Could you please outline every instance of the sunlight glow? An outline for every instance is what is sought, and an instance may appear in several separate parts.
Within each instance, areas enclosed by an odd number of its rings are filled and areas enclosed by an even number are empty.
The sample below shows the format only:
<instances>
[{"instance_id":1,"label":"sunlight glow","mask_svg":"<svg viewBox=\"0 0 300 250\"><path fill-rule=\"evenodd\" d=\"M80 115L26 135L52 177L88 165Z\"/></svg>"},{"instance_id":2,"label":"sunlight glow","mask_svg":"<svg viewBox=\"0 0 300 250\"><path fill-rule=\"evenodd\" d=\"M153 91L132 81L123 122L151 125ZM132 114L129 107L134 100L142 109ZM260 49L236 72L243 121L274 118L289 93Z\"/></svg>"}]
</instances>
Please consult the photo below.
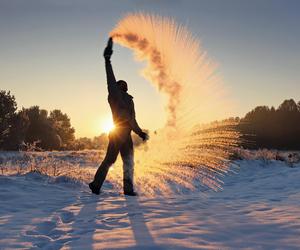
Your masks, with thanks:
<instances>
[{"instance_id":1,"label":"sunlight glow","mask_svg":"<svg viewBox=\"0 0 300 250\"><path fill-rule=\"evenodd\" d=\"M113 130L114 130L115 126L112 119L110 118L108 118L102 121L102 130L103 132L108 134L110 132Z\"/></svg>"}]
</instances>

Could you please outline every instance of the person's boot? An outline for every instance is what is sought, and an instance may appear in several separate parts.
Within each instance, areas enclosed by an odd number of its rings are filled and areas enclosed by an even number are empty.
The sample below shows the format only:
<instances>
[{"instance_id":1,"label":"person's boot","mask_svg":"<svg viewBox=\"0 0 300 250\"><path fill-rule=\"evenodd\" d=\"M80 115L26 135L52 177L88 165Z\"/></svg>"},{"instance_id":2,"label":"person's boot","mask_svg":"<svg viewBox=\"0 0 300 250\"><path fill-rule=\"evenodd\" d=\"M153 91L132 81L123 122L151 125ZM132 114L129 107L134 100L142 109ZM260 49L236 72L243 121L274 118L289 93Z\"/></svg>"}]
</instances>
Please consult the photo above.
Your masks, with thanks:
<instances>
[{"instance_id":1,"label":"person's boot","mask_svg":"<svg viewBox=\"0 0 300 250\"><path fill-rule=\"evenodd\" d=\"M124 195L133 196L137 196L138 194L134 191L133 186L133 185L132 181L128 179L124 179L123 181Z\"/></svg>"},{"instance_id":2,"label":"person's boot","mask_svg":"<svg viewBox=\"0 0 300 250\"><path fill-rule=\"evenodd\" d=\"M89 184L89 188L91 189L92 193L99 195L100 194L100 190L102 186L108 172L109 167L110 166L106 164L108 163L102 162L102 163L98 169L95 175L94 180L94 181Z\"/></svg>"},{"instance_id":3,"label":"person's boot","mask_svg":"<svg viewBox=\"0 0 300 250\"><path fill-rule=\"evenodd\" d=\"M92 193L95 193L93 194L99 195L100 193L100 188L95 185L94 182L90 182L92 183L89 183L89 188L91 189Z\"/></svg>"}]
</instances>

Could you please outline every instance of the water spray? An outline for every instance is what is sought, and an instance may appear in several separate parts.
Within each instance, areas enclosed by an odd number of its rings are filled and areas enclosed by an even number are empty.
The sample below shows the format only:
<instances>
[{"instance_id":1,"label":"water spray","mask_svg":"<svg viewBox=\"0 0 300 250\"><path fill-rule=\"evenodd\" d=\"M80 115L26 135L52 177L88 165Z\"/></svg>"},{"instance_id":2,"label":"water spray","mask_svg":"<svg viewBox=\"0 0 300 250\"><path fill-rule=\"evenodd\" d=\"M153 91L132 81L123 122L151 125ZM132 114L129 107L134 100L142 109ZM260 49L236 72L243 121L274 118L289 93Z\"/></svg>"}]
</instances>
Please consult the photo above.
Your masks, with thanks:
<instances>
[{"instance_id":1,"label":"water spray","mask_svg":"<svg viewBox=\"0 0 300 250\"><path fill-rule=\"evenodd\" d=\"M230 169L229 157L231 149L237 145L239 135L234 131L232 123L215 124L207 128L199 127L201 123L219 118L231 105L224 95L225 91L220 78L216 73L216 64L209 59L206 52L201 48L199 40L190 33L187 28L176 24L174 19L140 13L134 13L124 17L109 34L117 44L133 50L136 60L148 62L141 75L162 93L168 95L167 112L167 122L165 128L156 135L147 145L147 150L136 150L136 182L140 191L158 190L162 192L169 192L172 187L167 184L172 182L184 188L193 189L200 180L201 184L208 186L216 190L221 188L222 181L218 178ZM113 172L110 176L112 180L118 182L118 174L123 172L118 170Z\"/></svg>"}]
</instances>

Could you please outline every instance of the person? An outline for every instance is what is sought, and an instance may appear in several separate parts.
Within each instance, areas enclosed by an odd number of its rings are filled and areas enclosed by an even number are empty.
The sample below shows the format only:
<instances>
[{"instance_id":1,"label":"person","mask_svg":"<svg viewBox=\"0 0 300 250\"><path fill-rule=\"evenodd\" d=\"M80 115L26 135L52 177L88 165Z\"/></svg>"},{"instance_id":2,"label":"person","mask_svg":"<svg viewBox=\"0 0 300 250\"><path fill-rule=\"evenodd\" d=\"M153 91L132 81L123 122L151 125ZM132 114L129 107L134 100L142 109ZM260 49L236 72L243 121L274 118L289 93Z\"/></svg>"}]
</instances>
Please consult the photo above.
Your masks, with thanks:
<instances>
[{"instance_id":1,"label":"person","mask_svg":"<svg viewBox=\"0 0 300 250\"><path fill-rule=\"evenodd\" d=\"M106 156L96 172L94 179L89 185L89 186L93 194L99 194L100 190L108 172L109 168L116 160L120 151L123 163L123 188L125 196L126 195L134 196L138 194L134 191L133 182L134 161L133 160L133 144L131 136L131 131L133 131L141 137L144 141L149 138L147 133L143 132L136 121L133 97L127 93L128 90L127 83L123 80L116 81L110 60L112 53L113 42L112 38L109 38L108 42L103 54L105 61L108 91L108 100L112 113L115 129L109 133L109 141Z\"/></svg>"}]
</instances>

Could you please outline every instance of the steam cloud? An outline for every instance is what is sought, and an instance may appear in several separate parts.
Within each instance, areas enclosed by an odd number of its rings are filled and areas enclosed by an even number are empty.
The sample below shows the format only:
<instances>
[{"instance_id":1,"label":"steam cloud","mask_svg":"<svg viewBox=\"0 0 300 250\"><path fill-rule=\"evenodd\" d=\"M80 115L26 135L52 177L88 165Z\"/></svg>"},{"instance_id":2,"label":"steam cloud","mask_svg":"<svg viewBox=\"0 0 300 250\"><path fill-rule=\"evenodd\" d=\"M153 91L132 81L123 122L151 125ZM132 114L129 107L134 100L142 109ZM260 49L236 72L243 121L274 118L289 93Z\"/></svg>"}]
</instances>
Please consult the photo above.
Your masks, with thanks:
<instances>
[{"instance_id":1,"label":"steam cloud","mask_svg":"<svg viewBox=\"0 0 300 250\"><path fill-rule=\"evenodd\" d=\"M112 32L111 36L122 45L132 49L139 53L139 58L142 60L146 59L149 63L144 75L153 83L157 85L160 91L164 92L169 95L169 99L168 104L169 115L167 123L168 126L176 126L176 108L180 102L180 95L181 85L177 82L169 77L167 73L167 66L162 58L162 53L156 48L152 46L147 39L131 32L125 33L120 32L118 27ZM122 26L122 23L118 24Z\"/></svg>"},{"instance_id":2,"label":"steam cloud","mask_svg":"<svg viewBox=\"0 0 300 250\"><path fill-rule=\"evenodd\" d=\"M114 40L124 46L134 50L139 60L146 60L148 63L147 67L144 71L144 77L157 86L159 90L165 93L169 96L168 105L168 116L167 125L169 126L176 127L177 108L181 100L181 94L182 84L175 79L174 80L170 74L170 69L168 63L165 59L166 53L157 47L157 42L153 36L157 32L158 36L163 36L162 30L167 30L171 31L167 40L171 41L180 35L181 32L172 20L155 16L139 14L132 14L134 15L129 15L119 22L115 29L110 33ZM142 26L144 28L143 32L138 32Z\"/></svg>"}]
</instances>

